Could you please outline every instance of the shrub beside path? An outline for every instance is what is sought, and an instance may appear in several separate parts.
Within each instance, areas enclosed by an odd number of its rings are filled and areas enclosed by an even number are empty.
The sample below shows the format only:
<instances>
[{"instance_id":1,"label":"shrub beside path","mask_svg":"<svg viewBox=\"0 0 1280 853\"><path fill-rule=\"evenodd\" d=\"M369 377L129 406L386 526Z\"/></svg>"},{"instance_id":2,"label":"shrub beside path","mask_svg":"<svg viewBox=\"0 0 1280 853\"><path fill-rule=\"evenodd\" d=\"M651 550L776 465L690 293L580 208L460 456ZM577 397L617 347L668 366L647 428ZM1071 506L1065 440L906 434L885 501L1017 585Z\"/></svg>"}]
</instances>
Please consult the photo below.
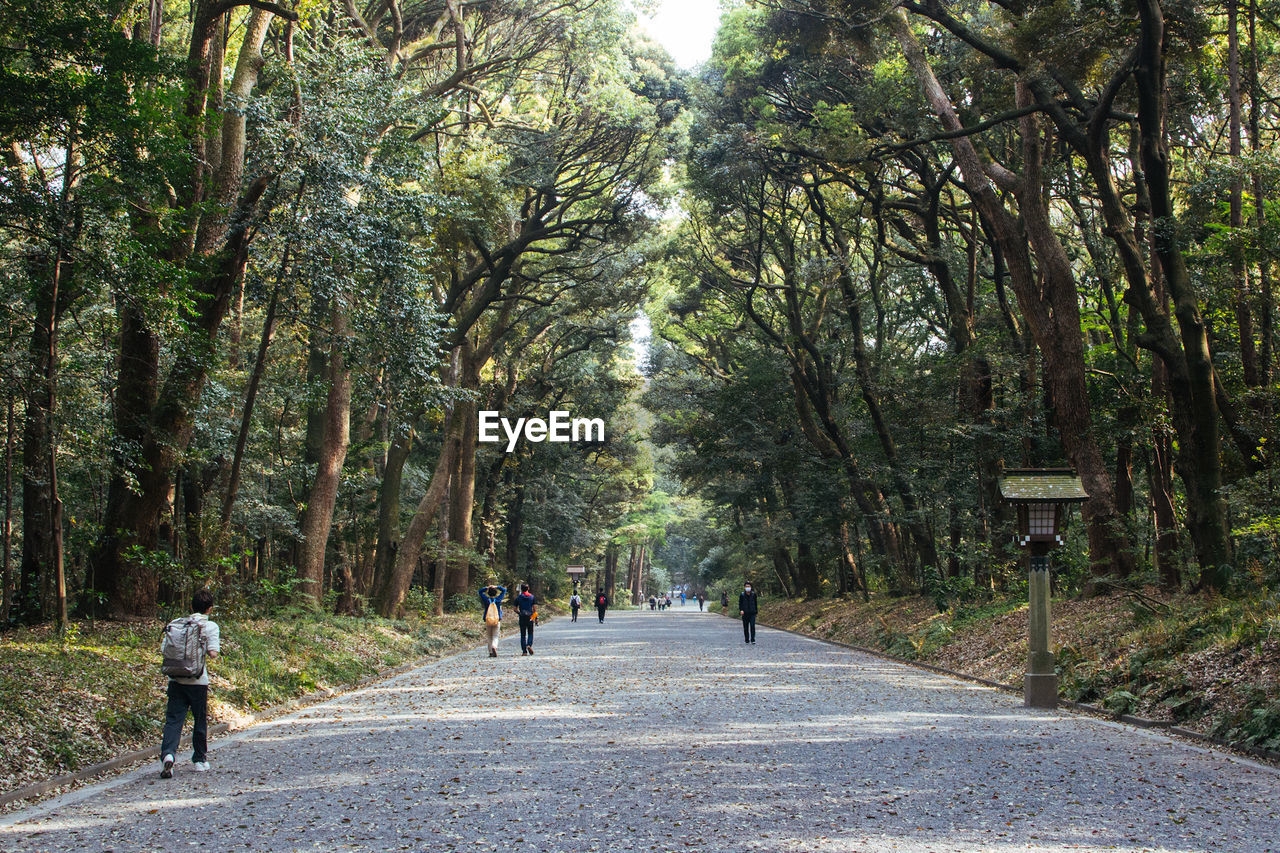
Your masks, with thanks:
<instances>
[{"instance_id":1,"label":"shrub beside path","mask_svg":"<svg viewBox=\"0 0 1280 853\"><path fill-rule=\"evenodd\" d=\"M1266 851L1280 846L1280 770L1110 722L1067 714L1025 710L1016 697L790 634L761 628L757 646L744 645L737 624L688 608L611 613L603 626L586 614L577 624L561 618L539 630L535 657L521 657L509 630L496 661L472 650L216 741L211 746L212 772L196 774L184 757L169 782L149 767L6 817L0 824L0 848L8 851L233 849L262 851L333 850L742 851L1073 849Z\"/></svg>"}]
</instances>

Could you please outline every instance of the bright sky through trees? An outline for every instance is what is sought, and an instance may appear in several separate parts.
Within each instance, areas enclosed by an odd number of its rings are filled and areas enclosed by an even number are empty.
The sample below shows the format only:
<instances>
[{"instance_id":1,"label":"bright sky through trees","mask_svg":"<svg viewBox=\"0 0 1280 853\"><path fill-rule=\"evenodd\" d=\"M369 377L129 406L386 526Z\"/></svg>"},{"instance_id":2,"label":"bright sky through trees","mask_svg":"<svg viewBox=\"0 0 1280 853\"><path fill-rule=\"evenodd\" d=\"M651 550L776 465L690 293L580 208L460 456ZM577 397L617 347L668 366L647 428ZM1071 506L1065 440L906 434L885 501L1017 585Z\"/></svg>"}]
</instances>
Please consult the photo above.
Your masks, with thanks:
<instances>
[{"instance_id":1,"label":"bright sky through trees","mask_svg":"<svg viewBox=\"0 0 1280 853\"><path fill-rule=\"evenodd\" d=\"M720 0L659 0L651 17L638 10L637 14L642 28L667 49L680 67L689 69L709 59L712 44L720 19Z\"/></svg>"}]
</instances>

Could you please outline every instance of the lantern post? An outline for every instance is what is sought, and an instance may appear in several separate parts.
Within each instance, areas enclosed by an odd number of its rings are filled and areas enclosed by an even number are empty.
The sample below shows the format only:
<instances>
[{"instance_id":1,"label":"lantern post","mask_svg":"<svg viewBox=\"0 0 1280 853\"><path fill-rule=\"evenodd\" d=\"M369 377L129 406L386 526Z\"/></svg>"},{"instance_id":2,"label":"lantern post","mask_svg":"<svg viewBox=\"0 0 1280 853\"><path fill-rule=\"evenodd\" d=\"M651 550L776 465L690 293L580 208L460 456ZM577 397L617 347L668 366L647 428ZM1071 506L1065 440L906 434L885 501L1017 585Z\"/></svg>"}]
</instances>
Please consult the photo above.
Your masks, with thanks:
<instances>
[{"instance_id":1,"label":"lantern post","mask_svg":"<svg viewBox=\"0 0 1280 853\"><path fill-rule=\"evenodd\" d=\"M1070 505L1088 500L1080 480L1070 468L1007 469L999 483L1002 498L1012 504L1017 511L1018 543L1028 553L1029 603L1029 650L1027 667L1024 677L1024 702L1027 707L1054 708L1058 704L1058 685L1054 657L1050 649L1050 551L1063 544L1062 534Z\"/></svg>"}]
</instances>

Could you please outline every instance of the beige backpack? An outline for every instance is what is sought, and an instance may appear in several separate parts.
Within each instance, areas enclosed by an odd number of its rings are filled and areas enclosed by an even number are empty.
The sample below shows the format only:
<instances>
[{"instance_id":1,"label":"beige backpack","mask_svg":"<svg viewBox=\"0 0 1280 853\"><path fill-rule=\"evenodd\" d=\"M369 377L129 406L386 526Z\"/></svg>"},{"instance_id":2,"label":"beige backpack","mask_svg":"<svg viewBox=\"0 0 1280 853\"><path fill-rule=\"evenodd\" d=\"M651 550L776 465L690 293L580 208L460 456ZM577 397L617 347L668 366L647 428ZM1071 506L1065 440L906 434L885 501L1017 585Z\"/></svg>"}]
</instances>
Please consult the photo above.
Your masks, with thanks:
<instances>
[{"instance_id":1,"label":"beige backpack","mask_svg":"<svg viewBox=\"0 0 1280 853\"><path fill-rule=\"evenodd\" d=\"M485 626L494 627L499 625L500 621L497 608L496 603L491 601L487 606L484 618Z\"/></svg>"}]
</instances>

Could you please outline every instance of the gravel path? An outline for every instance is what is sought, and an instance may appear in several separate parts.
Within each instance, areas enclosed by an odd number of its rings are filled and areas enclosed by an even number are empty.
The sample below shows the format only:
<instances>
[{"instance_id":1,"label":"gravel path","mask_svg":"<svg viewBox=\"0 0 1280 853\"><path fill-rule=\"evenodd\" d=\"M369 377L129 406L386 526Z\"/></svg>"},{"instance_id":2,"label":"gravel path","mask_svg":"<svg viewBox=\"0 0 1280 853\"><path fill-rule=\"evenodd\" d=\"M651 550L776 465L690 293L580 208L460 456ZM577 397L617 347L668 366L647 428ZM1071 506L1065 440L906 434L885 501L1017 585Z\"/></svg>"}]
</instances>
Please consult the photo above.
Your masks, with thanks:
<instances>
[{"instance_id":1,"label":"gravel path","mask_svg":"<svg viewBox=\"0 0 1280 853\"><path fill-rule=\"evenodd\" d=\"M152 766L0 820L0 849L6 851L297 850L549 851L805 851L1072 849L1261 851L1280 849L1280 772L1121 725L1078 716L1023 710L1018 698L763 627L756 646L744 646L738 624L688 607L665 612L612 612L602 626L588 610L576 625L564 617L540 629L534 658L522 658L508 628L497 661L471 651L212 743L212 772L197 775L184 756L168 782Z\"/></svg>"}]
</instances>

